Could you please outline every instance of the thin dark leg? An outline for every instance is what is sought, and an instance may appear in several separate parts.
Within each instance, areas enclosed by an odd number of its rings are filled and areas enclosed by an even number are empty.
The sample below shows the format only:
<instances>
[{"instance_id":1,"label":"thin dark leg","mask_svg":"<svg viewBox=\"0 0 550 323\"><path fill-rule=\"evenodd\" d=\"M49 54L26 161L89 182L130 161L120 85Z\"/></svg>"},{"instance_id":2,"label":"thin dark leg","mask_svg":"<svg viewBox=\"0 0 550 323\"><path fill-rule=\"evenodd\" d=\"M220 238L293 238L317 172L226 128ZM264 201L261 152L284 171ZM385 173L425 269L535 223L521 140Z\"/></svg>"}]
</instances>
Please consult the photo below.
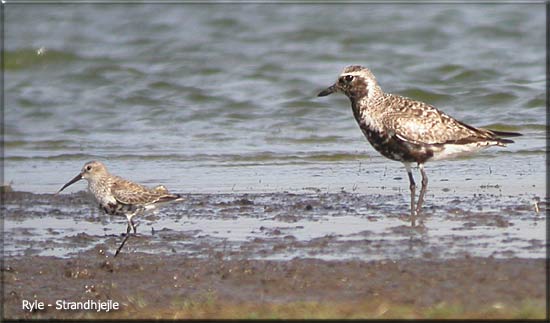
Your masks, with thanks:
<instances>
[{"instance_id":1,"label":"thin dark leg","mask_svg":"<svg viewBox=\"0 0 550 323\"><path fill-rule=\"evenodd\" d=\"M126 242L130 235L133 230L133 235L137 234L137 225L135 225L132 219L136 214L140 212L140 210L138 210L130 214L126 214L127 220L128 221L127 226L126 234L122 242L116 251L115 256L116 257Z\"/></svg>"},{"instance_id":2,"label":"thin dark leg","mask_svg":"<svg viewBox=\"0 0 550 323\"><path fill-rule=\"evenodd\" d=\"M422 185L417 204L416 214L420 214L421 209L423 202L424 197L427 190L427 188L428 180L427 175L424 169L424 165L423 164L419 164L419 168L422 176Z\"/></svg>"},{"instance_id":3,"label":"thin dark leg","mask_svg":"<svg viewBox=\"0 0 550 323\"><path fill-rule=\"evenodd\" d=\"M129 231L124 238L120 245L116 251L114 257L116 257L119 253L130 236Z\"/></svg>"},{"instance_id":4,"label":"thin dark leg","mask_svg":"<svg viewBox=\"0 0 550 323\"><path fill-rule=\"evenodd\" d=\"M408 175L410 183L411 203L410 201L411 207L411 225L414 226L415 224L415 191L416 187L415 183L410 166L409 164L405 164L405 165Z\"/></svg>"},{"instance_id":5,"label":"thin dark leg","mask_svg":"<svg viewBox=\"0 0 550 323\"><path fill-rule=\"evenodd\" d=\"M128 239L132 231L136 234L136 227L133 222L132 220L132 216L134 215L130 215L128 216L127 217L127 221L128 219L126 234L123 240L116 251L114 256L116 257Z\"/></svg>"}]
</instances>

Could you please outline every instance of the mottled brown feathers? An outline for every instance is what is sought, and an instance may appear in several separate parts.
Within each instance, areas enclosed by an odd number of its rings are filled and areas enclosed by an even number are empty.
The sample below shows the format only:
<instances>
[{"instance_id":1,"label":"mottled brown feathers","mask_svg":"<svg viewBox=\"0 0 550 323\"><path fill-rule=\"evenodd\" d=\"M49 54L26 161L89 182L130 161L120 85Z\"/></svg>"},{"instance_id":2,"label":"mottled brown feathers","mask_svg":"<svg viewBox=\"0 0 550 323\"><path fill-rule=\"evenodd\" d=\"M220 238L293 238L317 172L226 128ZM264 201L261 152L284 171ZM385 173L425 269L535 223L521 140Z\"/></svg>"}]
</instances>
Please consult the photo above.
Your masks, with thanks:
<instances>
[{"instance_id":1,"label":"mottled brown feathers","mask_svg":"<svg viewBox=\"0 0 550 323\"><path fill-rule=\"evenodd\" d=\"M356 65L345 67L334 84L318 94L324 96L337 92L344 93L351 101L353 114L365 136L375 149L387 158L408 163L412 162L423 163L428 160L452 158L473 153L484 147L493 146L503 146L514 141L500 138L500 135L517 136L521 134L497 132L486 129L473 127L457 120L428 104L405 97L384 92L378 84L375 77L369 69Z\"/></svg>"},{"instance_id":2,"label":"mottled brown feathers","mask_svg":"<svg viewBox=\"0 0 550 323\"><path fill-rule=\"evenodd\" d=\"M118 202L125 204L135 204L142 205L166 202L178 199L180 195L169 194L167 190L158 187L151 189L139 184L134 183L117 176L111 187L111 193Z\"/></svg>"},{"instance_id":3,"label":"mottled brown feathers","mask_svg":"<svg viewBox=\"0 0 550 323\"><path fill-rule=\"evenodd\" d=\"M472 154L484 148L491 146L503 146L514 141L499 136L517 136L521 134L506 132L501 132L470 126L451 117L429 104L404 97L387 93L382 90L371 71L367 68L355 65L346 67L340 75L335 83L318 93L318 96L322 97L338 92L343 93L350 99L354 117L363 133L372 146L381 154L389 159L402 162L407 170L410 186L411 225L415 226L415 215L420 213L427 188L428 178L424 168L424 163L430 160L439 160L455 158ZM422 186L415 208L415 194L416 186L410 167L413 162L417 163L422 175Z\"/></svg>"},{"instance_id":4,"label":"mottled brown feathers","mask_svg":"<svg viewBox=\"0 0 550 323\"><path fill-rule=\"evenodd\" d=\"M384 126L394 130L398 135L406 140L419 144L471 143L471 142L492 140L497 141L501 140L495 134L495 133L485 129L472 127L449 116L443 112L426 103L395 95L386 93L383 100L377 102L377 105L384 105L384 108L380 110L380 121Z\"/></svg>"}]
</instances>

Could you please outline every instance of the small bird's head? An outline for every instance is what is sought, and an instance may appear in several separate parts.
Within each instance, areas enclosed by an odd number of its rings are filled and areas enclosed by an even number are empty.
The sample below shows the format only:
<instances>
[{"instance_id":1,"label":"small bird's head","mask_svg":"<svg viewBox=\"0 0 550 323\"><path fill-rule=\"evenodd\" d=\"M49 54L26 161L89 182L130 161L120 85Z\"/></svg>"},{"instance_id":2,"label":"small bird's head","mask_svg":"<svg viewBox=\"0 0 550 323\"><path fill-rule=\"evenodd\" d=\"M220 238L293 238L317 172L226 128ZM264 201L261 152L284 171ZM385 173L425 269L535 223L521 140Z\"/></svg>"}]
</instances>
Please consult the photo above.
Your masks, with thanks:
<instances>
[{"instance_id":1,"label":"small bird's head","mask_svg":"<svg viewBox=\"0 0 550 323\"><path fill-rule=\"evenodd\" d=\"M106 166L102 163L98 161L90 161L85 164L82 169L80 174L84 180L85 179L90 180L90 179L103 175L107 173L107 169Z\"/></svg>"},{"instance_id":2,"label":"small bird's head","mask_svg":"<svg viewBox=\"0 0 550 323\"><path fill-rule=\"evenodd\" d=\"M85 164L82 169L80 173L62 187L57 193L61 192L63 190L67 187L80 180L83 179L90 181L100 177L103 175L108 174L107 169L104 164L98 161L90 161Z\"/></svg>"},{"instance_id":3,"label":"small bird's head","mask_svg":"<svg viewBox=\"0 0 550 323\"><path fill-rule=\"evenodd\" d=\"M319 93L318 96L326 96L336 92L342 92L351 99L352 98L359 99L363 97L368 97L378 91L381 91L374 76L368 68L354 65L346 67L340 75L336 83Z\"/></svg>"}]
</instances>

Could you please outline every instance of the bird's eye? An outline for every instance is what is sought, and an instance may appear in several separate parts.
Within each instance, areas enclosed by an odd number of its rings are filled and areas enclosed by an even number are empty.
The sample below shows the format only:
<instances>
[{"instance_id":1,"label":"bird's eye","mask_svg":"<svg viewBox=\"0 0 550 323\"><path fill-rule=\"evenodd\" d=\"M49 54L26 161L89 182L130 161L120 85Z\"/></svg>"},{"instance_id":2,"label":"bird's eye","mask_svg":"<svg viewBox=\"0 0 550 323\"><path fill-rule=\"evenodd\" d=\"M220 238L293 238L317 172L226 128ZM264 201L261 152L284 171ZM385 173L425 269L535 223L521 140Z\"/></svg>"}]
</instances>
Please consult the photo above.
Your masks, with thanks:
<instances>
[{"instance_id":1,"label":"bird's eye","mask_svg":"<svg viewBox=\"0 0 550 323\"><path fill-rule=\"evenodd\" d=\"M355 78L351 75L345 75L347 76L343 76L339 78L339 83L343 85L347 83L349 83Z\"/></svg>"},{"instance_id":2,"label":"bird's eye","mask_svg":"<svg viewBox=\"0 0 550 323\"><path fill-rule=\"evenodd\" d=\"M92 168L91 164L90 166L89 164L86 168L87 171L90 171Z\"/></svg>"}]
</instances>

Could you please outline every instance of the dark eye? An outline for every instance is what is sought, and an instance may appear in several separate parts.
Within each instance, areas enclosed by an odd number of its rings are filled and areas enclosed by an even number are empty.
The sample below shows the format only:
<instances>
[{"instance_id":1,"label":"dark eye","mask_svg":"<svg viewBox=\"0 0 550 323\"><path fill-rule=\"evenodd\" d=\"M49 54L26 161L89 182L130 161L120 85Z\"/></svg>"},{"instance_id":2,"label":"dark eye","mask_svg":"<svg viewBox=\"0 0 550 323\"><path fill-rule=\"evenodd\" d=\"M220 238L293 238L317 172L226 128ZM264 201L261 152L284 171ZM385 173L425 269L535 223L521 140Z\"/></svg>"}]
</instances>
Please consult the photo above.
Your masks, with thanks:
<instances>
[{"instance_id":1,"label":"dark eye","mask_svg":"<svg viewBox=\"0 0 550 323\"><path fill-rule=\"evenodd\" d=\"M339 78L339 83L341 84L350 83L353 79L354 77L351 75L347 75Z\"/></svg>"},{"instance_id":2,"label":"dark eye","mask_svg":"<svg viewBox=\"0 0 550 323\"><path fill-rule=\"evenodd\" d=\"M90 171L92 168L92 166L88 165L86 168L87 171Z\"/></svg>"}]
</instances>

